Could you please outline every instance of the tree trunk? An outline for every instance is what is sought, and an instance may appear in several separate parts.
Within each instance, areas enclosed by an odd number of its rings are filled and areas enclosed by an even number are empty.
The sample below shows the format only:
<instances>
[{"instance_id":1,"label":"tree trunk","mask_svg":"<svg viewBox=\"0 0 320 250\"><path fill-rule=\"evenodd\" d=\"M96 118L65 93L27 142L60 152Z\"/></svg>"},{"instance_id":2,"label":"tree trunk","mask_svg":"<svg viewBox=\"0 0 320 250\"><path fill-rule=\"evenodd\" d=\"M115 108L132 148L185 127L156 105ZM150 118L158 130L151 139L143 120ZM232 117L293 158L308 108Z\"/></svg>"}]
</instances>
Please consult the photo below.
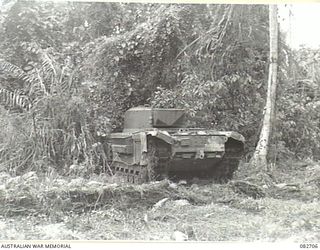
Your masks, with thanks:
<instances>
[{"instance_id":1,"label":"tree trunk","mask_svg":"<svg viewBox=\"0 0 320 250\"><path fill-rule=\"evenodd\" d=\"M267 158L269 143L271 136L274 122L275 114L276 90L277 82L277 75L278 47L278 33L277 10L277 5L269 5L269 24L270 54L269 71L267 92L266 103L264 110L264 114L262 128L260 133L260 137L253 156L250 163L253 168L268 172Z\"/></svg>"}]
</instances>

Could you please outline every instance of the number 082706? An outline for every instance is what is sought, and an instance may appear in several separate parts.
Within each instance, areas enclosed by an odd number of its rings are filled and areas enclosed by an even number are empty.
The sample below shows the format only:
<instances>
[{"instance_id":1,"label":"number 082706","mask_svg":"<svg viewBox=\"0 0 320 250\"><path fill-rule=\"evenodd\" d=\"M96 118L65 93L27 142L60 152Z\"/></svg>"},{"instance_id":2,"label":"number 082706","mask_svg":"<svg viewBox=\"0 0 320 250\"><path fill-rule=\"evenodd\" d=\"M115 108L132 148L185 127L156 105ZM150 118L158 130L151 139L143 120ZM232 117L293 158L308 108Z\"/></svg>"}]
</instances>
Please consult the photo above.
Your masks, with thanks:
<instances>
[{"instance_id":1,"label":"number 082706","mask_svg":"<svg viewBox=\"0 0 320 250\"><path fill-rule=\"evenodd\" d=\"M318 244L300 244L300 248L305 249L317 249L318 248Z\"/></svg>"}]
</instances>

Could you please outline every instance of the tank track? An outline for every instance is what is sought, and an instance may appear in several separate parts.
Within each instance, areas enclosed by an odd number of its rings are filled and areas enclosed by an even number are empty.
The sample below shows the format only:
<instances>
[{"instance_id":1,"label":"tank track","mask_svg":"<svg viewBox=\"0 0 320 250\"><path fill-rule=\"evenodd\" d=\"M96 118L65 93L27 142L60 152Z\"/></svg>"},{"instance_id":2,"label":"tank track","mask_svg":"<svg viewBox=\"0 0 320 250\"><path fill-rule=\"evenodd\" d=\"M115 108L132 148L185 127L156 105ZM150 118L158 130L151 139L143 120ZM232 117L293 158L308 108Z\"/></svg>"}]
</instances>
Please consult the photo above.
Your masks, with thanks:
<instances>
[{"instance_id":1,"label":"tank track","mask_svg":"<svg viewBox=\"0 0 320 250\"><path fill-rule=\"evenodd\" d=\"M117 164L114 168L115 175L114 175L117 181L123 183L140 184L156 180L161 175L157 172L155 172L155 162L152 164L146 166ZM240 159L236 158L224 158L221 162L201 175L204 177L209 178L221 183L225 183L232 179L234 173L238 168ZM194 172L195 176L198 174Z\"/></svg>"},{"instance_id":2,"label":"tank track","mask_svg":"<svg viewBox=\"0 0 320 250\"><path fill-rule=\"evenodd\" d=\"M133 165L127 165L120 163L115 163L114 170L114 178L117 182L124 183L141 184L145 182L146 182L147 170L145 166Z\"/></svg>"},{"instance_id":3,"label":"tank track","mask_svg":"<svg viewBox=\"0 0 320 250\"><path fill-rule=\"evenodd\" d=\"M159 176L159 172L157 169L159 161L157 149L155 142L151 139L148 143L148 147L147 152L145 156L147 161L147 165L129 165L125 163L115 162L114 165L114 175L118 182L136 184L140 184L156 180Z\"/></svg>"},{"instance_id":4,"label":"tank track","mask_svg":"<svg viewBox=\"0 0 320 250\"><path fill-rule=\"evenodd\" d=\"M242 153L242 149L240 148L236 145L231 145L229 144L226 149L226 152L221 161L217 164L213 166L209 172L209 176L218 182L223 183L225 183L232 179L234 172L238 169Z\"/></svg>"},{"instance_id":5,"label":"tank track","mask_svg":"<svg viewBox=\"0 0 320 250\"><path fill-rule=\"evenodd\" d=\"M115 162L114 165L114 170L115 176L118 182L136 184L140 184L161 179L163 179L169 175L172 177L172 173L167 173L167 168L170 163L169 159L165 161L159 161L156 141L149 138L148 143L148 148L147 152L145 156L147 161L147 165L128 165L127 163ZM225 154L221 161L210 168L201 172L193 171L187 174L187 176L192 177L198 177L208 179L206 178L212 179L220 183L225 183L232 179L234 173L238 168L240 160L240 157L235 156L231 149L230 151ZM178 177L181 174L176 173Z\"/></svg>"},{"instance_id":6,"label":"tank track","mask_svg":"<svg viewBox=\"0 0 320 250\"><path fill-rule=\"evenodd\" d=\"M234 173L238 168L240 160L239 158L228 158L226 155L225 158L223 158L221 162L210 171L210 177L211 177L215 180L221 183L224 183L232 179Z\"/></svg>"}]
</instances>

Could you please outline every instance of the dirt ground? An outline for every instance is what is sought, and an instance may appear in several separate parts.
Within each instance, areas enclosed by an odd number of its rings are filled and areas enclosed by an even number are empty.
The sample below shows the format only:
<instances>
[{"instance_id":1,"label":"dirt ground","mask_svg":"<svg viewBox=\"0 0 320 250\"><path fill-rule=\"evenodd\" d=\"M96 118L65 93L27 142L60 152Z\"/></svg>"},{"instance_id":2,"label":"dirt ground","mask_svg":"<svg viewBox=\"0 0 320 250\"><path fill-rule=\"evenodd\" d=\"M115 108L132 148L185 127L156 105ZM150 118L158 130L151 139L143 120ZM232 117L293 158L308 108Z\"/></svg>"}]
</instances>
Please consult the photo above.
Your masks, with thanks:
<instances>
[{"instance_id":1,"label":"dirt ground","mask_svg":"<svg viewBox=\"0 0 320 250\"><path fill-rule=\"evenodd\" d=\"M263 195L255 196L235 184L243 183L245 164L240 168L233 181L225 184L219 184L208 181L195 180L186 182L175 183L167 180L141 185L115 184L105 175L94 176L89 179L78 177L63 178L57 175L38 176L34 171L19 177L13 177L5 173L0 173L0 240L136 240L159 241L201 241L272 242L297 242L320 243L320 197L319 180L320 166L316 163L288 163L278 166L274 169L275 187L259 187Z\"/></svg>"}]
</instances>

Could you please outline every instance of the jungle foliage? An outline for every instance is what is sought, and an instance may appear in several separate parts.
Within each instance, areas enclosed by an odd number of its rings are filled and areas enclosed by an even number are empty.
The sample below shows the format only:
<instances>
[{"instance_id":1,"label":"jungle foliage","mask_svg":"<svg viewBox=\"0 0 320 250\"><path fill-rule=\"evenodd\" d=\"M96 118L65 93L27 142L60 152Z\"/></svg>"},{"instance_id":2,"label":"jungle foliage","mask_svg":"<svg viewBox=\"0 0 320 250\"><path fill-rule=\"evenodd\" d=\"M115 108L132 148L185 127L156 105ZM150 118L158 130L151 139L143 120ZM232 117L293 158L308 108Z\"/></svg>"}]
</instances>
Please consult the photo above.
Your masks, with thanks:
<instances>
[{"instance_id":1,"label":"jungle foliage","mask_svg":"<svg viewBox=\"0 0 320 250\"><path fill-rule=\"evenodd\" d=\"M82 3L68 2L62 3L23 1L4 1L0 21L0 80L0 91L1 103L0 122L3 128L0 132L0 168L19 173L26 171L56 169L63 173L67 172L71 164L81 164L87 166L87 175L105 166L106 159L100 139L112 131L121 130L124 111L133 106L148 104L157 107L177 107L186 109L192 126L238 131L246 137L248 157L253 150L258 137L265 99L268 63L268 7L263 5L203 5L116 3ZM319 94L320 87L319 62L319 50L304 48L293 52L280 40L280 69L276 129L274 133L271 160L280 160L286 157L315 158L320 155L319 140L320 109Z\"/></svg>"}]
</instances>

